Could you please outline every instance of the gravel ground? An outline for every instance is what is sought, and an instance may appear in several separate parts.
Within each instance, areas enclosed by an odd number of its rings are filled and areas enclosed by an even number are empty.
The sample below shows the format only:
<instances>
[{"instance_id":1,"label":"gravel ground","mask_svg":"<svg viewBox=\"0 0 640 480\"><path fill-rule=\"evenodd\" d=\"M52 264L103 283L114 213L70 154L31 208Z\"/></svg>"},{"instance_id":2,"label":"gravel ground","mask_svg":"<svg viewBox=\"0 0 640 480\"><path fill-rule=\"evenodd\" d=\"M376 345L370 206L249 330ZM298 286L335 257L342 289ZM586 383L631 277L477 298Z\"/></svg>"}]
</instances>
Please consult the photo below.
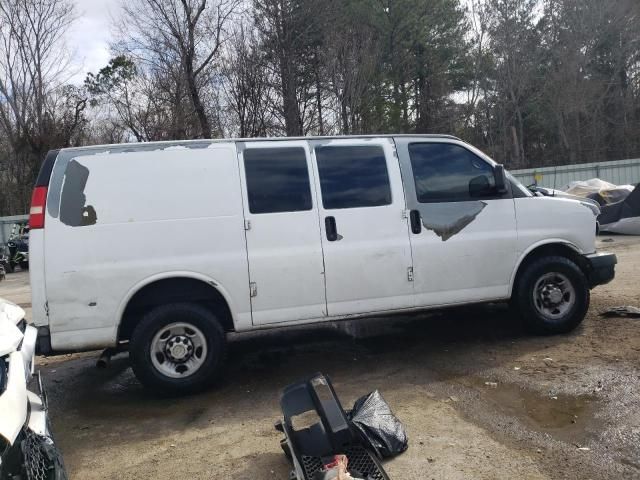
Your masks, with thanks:
<instances>
[{"instance_id":1,"label":"gravel ground","mask_svg":"<svg viewBox=\"0 0 640 480\"><path fill-rule=\"evenodd\" d=\"M597 315L609 306L640 305L640 237L614 237L599 246L618 254L617 278L610 284L593 290L591 309L583 325L570 335L535 337L526 335L503 307L493 306L454 309L443 312L391 318L377 318L231 337L228 367L218 386L205 393L187 398L159 400L141 388L128 367L126 353L114 358L108 370L95 369L98 352L37 359L48 386L54 430L72 479L287 479L290 468L278 445L281 435L272 428L279 415L278 399L282 387L317 370L330 375L344 405L350 405L357 397L379 388L407 429L411 443L408 451L384 465L392 479L575 479L640 478L640 355L640 319L606 319ZM28 307L28 275L16 272L0 284L0 295Z\"/></svg>"}]
</instances>

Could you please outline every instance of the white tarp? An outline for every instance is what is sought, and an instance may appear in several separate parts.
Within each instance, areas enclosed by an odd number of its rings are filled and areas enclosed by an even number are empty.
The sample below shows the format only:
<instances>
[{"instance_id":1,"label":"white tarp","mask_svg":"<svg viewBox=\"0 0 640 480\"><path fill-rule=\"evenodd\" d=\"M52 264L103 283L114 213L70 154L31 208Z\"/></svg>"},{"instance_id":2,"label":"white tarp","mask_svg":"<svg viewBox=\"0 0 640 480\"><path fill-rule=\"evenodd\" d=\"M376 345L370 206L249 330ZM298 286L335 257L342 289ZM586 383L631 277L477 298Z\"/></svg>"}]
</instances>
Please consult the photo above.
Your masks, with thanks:
<instances>
[{"instance_id":1,"label":"white tarp","mask_svg":"<svg viewBox=\"0 0 640 480\"><path fill-rule=\"evenodd\" d=\"M640 235L640 216L634 217L624 218L612 223L605 225L601 225L601 231L606 232L619 234L632 235Z\"/></svg>"},{"instance_id":2,"label":"white tarp","mask_svg":"<svg viewBox=\"0 0 640 480\"><path fill-rule=\"evenodd\" d=\"M626 195L621 195L621 191L626 191L627 196L635 187L631 185L623 185L619 186L596 178L584 181L573 181L566 185L561 189L566 192L566 193L586 198L593 194L599 194L601 198L606 204L618 201Z\"/></svg>"}]
</instances>

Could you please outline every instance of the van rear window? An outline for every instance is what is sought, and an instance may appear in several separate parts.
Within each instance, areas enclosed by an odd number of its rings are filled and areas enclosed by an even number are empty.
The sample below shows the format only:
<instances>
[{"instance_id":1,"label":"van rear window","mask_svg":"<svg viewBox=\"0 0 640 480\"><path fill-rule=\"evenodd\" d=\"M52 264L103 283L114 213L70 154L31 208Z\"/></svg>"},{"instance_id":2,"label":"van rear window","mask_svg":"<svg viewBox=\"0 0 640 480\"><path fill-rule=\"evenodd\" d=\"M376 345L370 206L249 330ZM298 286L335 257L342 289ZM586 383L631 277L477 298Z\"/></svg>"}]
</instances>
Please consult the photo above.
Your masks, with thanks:
<instances>
[{"instance_id":1,"label":"van rear window","mask_svg":"<svg viewBox=\"0 0 640 480\"><path fill-rule=\"evenodd\" d=\"M264 148L248 149L243 152L245 168L249 209L252 214L259 214L310 210L312 206L310 183L306 157L304 149L300 147L292 147L288 148Z\"/></svg>"}]
</instances>

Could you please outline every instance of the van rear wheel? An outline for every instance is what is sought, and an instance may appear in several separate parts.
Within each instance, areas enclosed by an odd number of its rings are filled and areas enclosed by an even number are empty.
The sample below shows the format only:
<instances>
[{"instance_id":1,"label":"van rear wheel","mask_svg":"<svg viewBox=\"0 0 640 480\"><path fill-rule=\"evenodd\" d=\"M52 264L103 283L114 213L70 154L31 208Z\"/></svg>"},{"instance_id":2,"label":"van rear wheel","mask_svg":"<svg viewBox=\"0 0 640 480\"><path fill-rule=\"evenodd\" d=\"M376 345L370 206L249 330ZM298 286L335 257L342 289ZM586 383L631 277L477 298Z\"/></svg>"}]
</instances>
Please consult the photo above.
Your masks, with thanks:
<instances>
[{"instance_id":1,"label":"van rear wheel","mask_svg":"<svg viewBox=\"0 0 640 480\"><path fill-rule=\"evenodd\" d=\"M133 331L130 341L130 357L133 370L136 376L142 384L162 394L171 395L193 393L204 389L212 384L220 370L225 358L226 342L224 330L214 314L199 305L190 303L175 303L156 307L147 313Z\"/></svg>"},{"instance_id":2,"label":"van rear wheel","mask_svg":"<svg viewBox=\"0 0 640 480\"><path fill-rule=\"evenodd\" d=\"M540 258L527 265L519 278L514 297L515 303L528 329L538 334L553 334L569 332L578 326L586 315L590 301L590 291L586 277L578 265L566 257L554 256Z\"/></svg>"}]
</instances>

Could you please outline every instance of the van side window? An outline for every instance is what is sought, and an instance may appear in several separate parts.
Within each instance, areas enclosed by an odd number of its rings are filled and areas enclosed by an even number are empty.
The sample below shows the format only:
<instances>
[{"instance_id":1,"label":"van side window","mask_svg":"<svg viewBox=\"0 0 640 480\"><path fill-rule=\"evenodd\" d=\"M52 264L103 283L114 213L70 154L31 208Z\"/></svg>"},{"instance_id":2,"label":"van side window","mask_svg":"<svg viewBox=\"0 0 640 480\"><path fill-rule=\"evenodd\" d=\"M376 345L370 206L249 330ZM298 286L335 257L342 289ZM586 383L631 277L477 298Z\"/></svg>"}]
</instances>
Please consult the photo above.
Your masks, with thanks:
<instances>
[{"instance_id":1,"label":"van side window","mask_svg":"<svg viewBox=\"0 0 640 480\"><path fill-rule=\"evenodd\" d=\"M454 202L476 200L483 198L495 198L495 181L492 167L485 161L470 151L458 145L445 143L413 143L408 146L418 202L422 203L443 202Z\"/></svg>"},{"instance_id":2,"label":"van side window","mask_svg":"<svg viewBox=\"0 0 640 480\"><path fill-rule=\"evenodd\" d=\"M315 151L319 173L323 205L325 209L336 209L381 206L390 204L392 200L391 191L384 150L378 146L328 146L326 147L316 147Z\"/></svg>"},{"instance_id":3,"label":"van side window","mask_svg":"<svg viewBox=\"0 0 640 480\"><path fill-rule=\"evenodd\" d=\"M247 149L243 153L250 213L257 214L302 211L312 209L311 190L306 157L304 148L277 148Z\"/></svg>"}]
</instances>

